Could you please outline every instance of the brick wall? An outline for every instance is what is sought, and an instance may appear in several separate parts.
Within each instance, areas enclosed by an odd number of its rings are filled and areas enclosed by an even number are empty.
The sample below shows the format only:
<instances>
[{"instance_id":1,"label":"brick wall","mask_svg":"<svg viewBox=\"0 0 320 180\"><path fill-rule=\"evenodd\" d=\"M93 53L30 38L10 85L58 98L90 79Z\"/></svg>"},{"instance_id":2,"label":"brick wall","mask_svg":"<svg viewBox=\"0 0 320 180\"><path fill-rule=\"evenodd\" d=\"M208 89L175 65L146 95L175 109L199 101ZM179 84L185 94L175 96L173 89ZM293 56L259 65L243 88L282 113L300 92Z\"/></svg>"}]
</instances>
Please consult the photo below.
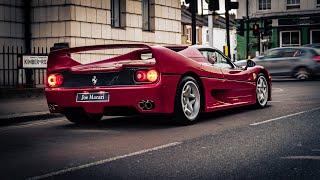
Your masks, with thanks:
<instances>
[{"instance_id":1,"label":"brick wall","mask_svg":"<svg viewBox=\"0 0 320 180\"><path fill-rule=\"evenodd\" d=\"M0 44L1 50L3 45L8 46L23 46L24 44L24 27L23 20L24 22L23 15L23 0L0 0Z\"/></svg>"},{"instance_id":2,"label":"brick wall","mask_svg":"<svg viewBox=\"0 0 320 180\"><path fill-rule=\"evenodd\" d=\"M111 28L111 21L110 0L32 0L33 21L32 26L32 46L50 47L57 42L68 42L71 47L89 45L120 43L134 43L163 44L181 44L181 21L180 0L155 0L154 5L155 14L154 21L154 31L142 31L142 11L141 0L126 0L126 24L124 28ZM124 53L124 51L118 50L112 51L102 51L91 53L74 55L74 57L84 63L91 62L95 59L100 60L104 54L112 55Z\"/></svg>"}]
</instances>

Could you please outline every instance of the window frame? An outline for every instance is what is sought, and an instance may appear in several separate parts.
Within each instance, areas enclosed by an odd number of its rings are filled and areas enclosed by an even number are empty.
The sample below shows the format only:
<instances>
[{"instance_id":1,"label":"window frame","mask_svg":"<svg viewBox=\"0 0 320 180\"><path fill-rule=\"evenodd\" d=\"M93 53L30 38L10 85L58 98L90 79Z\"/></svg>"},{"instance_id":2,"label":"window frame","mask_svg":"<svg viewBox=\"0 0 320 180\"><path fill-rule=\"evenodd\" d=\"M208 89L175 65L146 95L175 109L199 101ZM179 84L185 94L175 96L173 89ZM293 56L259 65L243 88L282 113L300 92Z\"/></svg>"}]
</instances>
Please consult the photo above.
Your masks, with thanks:
<instances>
[{"instance_id":1,"label":"window frame","mask_svg":"<svg viewBox=\"0 0 320 180\"><path fill-rule=\"evenodd\" d=\"M272 0L257 0L258 1L257 5L258 5L257 9L259 10L257 11L266 11L271 10L271 8ZM261 1L264 1L264 4L260 4L263 2ZM270 5L270 7L267 6ZM261 6L261 10L260 8ZM263 8L264 7L266 8Z\"/></svg>"},{"instance_id":2,"label":"window frame","mask_svg":"<svg viewBox=\"0 0 320 180\"><path fill-rule=\"evenodd\" d=\"M111 25L112 28L125 28L126 24L126 0L110 0L110 3ZM116 22L115 19L115 15L118 15L118 19ZM117 9L115 9L115 4L119 5Z\"/></svg>"},{"instance_id":3,"label":"window frame","mask_svg":"<svg viewBox=\"0 0 320 180\"><path fill-rule=\"evenodd\" d=\"M291 31L287 30L289 31L282 31L278 32L280 33L280 47L297 46L301 46L301 31L299 30L289 30ZM290 44L285 44L285 46L283 46L284 44L282 42L282 37L283 35L282 34L287 32L290 32ZM299 34L299 44L293 44L291 43L292 37L292 32L298 32Z\"/></svg>"},{"instance_id":4,"label":"window frame","mask_svg":"<svg viewBox=\"0 0 320 180\"><path fill-rule=\"evenodd\" d=\"M289 10L296 9L300 9L301 1L300 3L300 0L286 0L286 9ZM289 1L291 1L289 2L295 1L297 3L288 3ZM298 4L296 1L299 1L299 2Z\"/></svg>"},{"instance_id":5,"label":"window frame","mask_svg":"<svg viewBox=\"0 0 320 180\"><path fill-rule=\"evenodd\" d=\"M310 44L313 44L313 39L312 32L317 31L319 31L320 33L320 29L311 29L310 32ZM315 43L317 43L316 41ZM320 43L320 42L319 41L319 43Z\"/></svg>"},{"instance_id":6,"label":"window frame","mask_svg":"<svg viewBox=\"0 0 320 180\"><path fill-rule=\"evenodd\" d=\"M120 28L121 26L121 4L119 0L111 0L111 9L110 7L111 15L111 27ZM117 22L115 16L118 15L118 17ZM116 9L116 4L118 5L118 9Z\"/></svg>"},{"instance_id":7,"label":"window frame","mask_svg":"<svg viewBox=\"0 0 320 180\"><path fill-rule=\"evenodd\" d=\"M142 18L142 27L141 27L143 31L147 31L152 32L155 30L155 1L153 0L141 0ZM147 25L144 24L146 18ZM146 11L145 12L145 7L148 10ZM147 7L144 6L147 5Z\"/></svg>"}]
</instances>

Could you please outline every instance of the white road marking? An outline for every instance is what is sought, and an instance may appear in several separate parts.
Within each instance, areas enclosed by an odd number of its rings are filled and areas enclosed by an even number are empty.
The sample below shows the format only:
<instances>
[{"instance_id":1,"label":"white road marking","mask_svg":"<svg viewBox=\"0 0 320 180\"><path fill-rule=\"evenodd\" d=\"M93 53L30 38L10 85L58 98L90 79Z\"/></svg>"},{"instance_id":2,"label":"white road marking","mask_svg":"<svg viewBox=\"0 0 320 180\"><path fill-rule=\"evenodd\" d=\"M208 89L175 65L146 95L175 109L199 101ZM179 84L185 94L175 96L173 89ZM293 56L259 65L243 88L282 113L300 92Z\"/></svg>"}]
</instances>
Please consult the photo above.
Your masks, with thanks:
<instances>
[{"instance_id":1,"label":"white road marking","mask_svg":"<svg viewBox=\"0 0 320 180\"><path fill-rule=\"evenodd\" d=\"M267 120L263 121L250 124L250 126L254 126L267 123L270 122L276 121L282 119L298 115L303 114L309 112L315 111L320 109L320 107L316 108L309 110L299 112L283 116Z\"/></svg>"},{"instance_id":2,"label":"white road marking","mask_svg":"<svg viewBox=\"0 0 320 180\"><path fill-rule=\"evenodd\" d=\"M320 156L289 156L287 157L280 157L283 159L290 159L297 160L295 159L300 160L320 160Z\"/></svg>"},{"instance_id":3,"label":"white road marking","mask_svg":"<svg viewBox=\"0 0 320 180\"><path fill-rule=\"evenodd\" d=\"M45 174L39 176L35 176L30 178L27 179L29 180L35 180L47 178L63 174L74 171L79 170L86 168L103 164L111 162L116 160L123 159L129 157L138 155L150 152L155 151L166 148L176 146L182 143L183 142L174 142L172 143L167 144L159 146L158 146L148 149L146 149L131 153L110 158L101 160L95 162L89 163L82 165L69 168L63 169L53 172Z\"/></svg>"}]
</instances>

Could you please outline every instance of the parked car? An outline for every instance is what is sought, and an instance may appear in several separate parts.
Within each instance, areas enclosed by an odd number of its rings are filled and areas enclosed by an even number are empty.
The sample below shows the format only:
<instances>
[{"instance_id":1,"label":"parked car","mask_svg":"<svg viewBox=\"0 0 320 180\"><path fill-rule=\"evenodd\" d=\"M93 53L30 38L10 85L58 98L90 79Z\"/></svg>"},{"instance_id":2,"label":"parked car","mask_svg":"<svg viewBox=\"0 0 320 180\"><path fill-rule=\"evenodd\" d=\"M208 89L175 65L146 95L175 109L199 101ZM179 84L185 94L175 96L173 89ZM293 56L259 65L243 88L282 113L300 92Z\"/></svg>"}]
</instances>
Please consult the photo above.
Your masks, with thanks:
<instances>
[{"instance_id":1,"label":"parked car","mask_svg":"<svg viewBox=\"0 0 320 180\"><path fill-rule=\"evenodd\" d=\"M257 64L262 66L266 68L272 76L292 76L296 78L301 80L305 80L310 78L320 73L320 55L314 48L304 47L283 47L281 48L276 48L268 50L265 55L256 57L252 60ZM241 60L234 63L240 66L245 65L245 60Z\"/></svg>"},{"instance_id":2,"label":"parked car","mask_svg":"<svg viewBox=\"0 0 320 180\"><path fill-rule=\"evenodd\" d=\"M47 77L48 77L45 92L50 112L56 112L64 114L70 122L80 123L100 120L103 115L127 115L132 113L145 115L150 114L170 114L178 121L184 124L192 124L197 120L201 112L208 112L246 105L256 104L257 107L264 107L271 98L271 81L268 71L260 66L255 66L254 61L249 61L246 68L239 68L228 58L216 49L203 47L173 46L168 47L156 46L150 46L143 44L117 44L115 45L101 45L70 48L50 52L48 60ZM132 52L89 64L82 64L72 59L70 54L93 50L112 49L120 49L134 48Z\"/></svg>"}]
</instances>

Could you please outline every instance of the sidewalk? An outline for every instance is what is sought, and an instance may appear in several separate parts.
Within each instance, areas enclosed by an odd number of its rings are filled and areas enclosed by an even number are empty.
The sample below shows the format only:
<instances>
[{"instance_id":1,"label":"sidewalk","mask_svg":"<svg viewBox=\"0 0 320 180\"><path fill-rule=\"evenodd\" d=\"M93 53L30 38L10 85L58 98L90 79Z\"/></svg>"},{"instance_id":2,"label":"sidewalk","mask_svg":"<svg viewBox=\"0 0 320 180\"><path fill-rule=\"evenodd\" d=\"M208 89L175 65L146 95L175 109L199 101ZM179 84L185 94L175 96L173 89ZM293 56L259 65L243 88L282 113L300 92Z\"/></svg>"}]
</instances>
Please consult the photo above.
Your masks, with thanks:
<instances>
[{"instance_id":1,"label":"sidewalk","mask_svg":"<svg viewBox=\"0 0 320 180\"><path fill-rule=\"evenodd\" d=\"M0 124L8 124L16 122L20 122L47 118L57 116L56 114L50 114L48 108L46 100L44 95L43 92L37 93L32 93L28 92L28 94L18 94L13 96L12 94L6 98L3 93L0 99Z\"/></svg>"}]
</instances>

